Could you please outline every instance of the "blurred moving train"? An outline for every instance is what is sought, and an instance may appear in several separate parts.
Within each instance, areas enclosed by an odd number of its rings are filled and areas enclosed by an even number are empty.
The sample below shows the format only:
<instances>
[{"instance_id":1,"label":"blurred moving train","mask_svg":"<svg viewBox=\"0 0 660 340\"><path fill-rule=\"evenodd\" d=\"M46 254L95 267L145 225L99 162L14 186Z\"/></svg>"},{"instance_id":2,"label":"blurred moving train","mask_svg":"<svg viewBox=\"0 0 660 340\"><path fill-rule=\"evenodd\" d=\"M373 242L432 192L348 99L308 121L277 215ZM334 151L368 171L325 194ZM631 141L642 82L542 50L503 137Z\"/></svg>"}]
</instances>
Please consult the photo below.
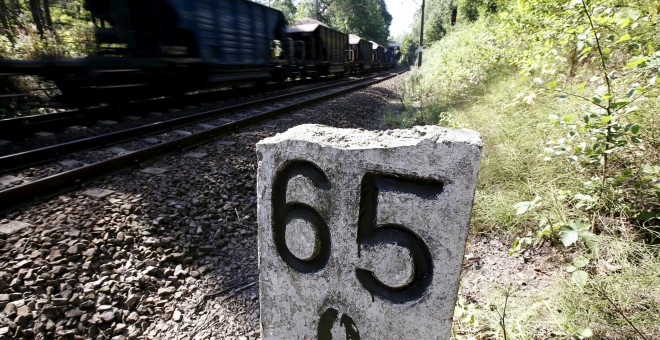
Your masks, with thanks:
<instances>
[{"instance_id":1,"label":"blurred moving train","mask_svg":"<svg viewBox=\"0 0 660 340\"><path fill-rule=\"evenodd\" d=\"M289 26L280 11L257 3L245 0L87 0L84 5L91 13L95 27L95 35L98 51L95 55L83 59L27 61L0 60L0 73L15 73L39 75L54 81L67 97L91 99L126 98L179 93L214 84L260 83L346 74L395 66L398 60L397 52L361 38L337 31L315 20L305 18Z\"/></svg>"}]
</instances>

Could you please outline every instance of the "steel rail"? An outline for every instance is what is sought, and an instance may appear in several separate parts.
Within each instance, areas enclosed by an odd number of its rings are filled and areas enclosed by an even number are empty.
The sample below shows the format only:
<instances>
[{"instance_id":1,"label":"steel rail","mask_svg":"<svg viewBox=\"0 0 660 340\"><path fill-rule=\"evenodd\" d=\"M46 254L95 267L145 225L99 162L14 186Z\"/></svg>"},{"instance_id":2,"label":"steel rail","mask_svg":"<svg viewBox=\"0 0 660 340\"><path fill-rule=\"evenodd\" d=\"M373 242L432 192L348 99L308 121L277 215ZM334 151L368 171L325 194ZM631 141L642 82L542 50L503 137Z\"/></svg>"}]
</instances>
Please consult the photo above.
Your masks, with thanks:
<instances>
[{"instance_id":1,"label":"steel rail","mask_svg":"<svg viewBox=\"0 0 660 340\"><path fill-rule=\"evenodd\" d=\"M12 118L0 119L0 130L4 139L13 139L26 136L30 133L46 130L61 130L73 123L83 124L99 120L117 117L117 110L130 111L159 110L176 105L187 105L194 101L201 102L215 100L219 97L226 98L233 98L253 94L256 87L242 87L228 90L214 90L183 96L153 98L101 106L90 107L74 110ZM279 85L265 85L271 88L259 93L265 93L283 88Z\"/></svg>"},{"instance_id":2,"label":"steel rail","mask_svg":"<svg viewBox=\"0 0 660 340\"><path fill-rule=\"evenodd\" d=\"M191 148L200 145L254 123L280 114L294 110L353 91L369 86L396 76L399 73L390 73L390 74L346 88L338 90L328 94L298 102L252 115L243 119L228 123L191 135L115 157L110 159L78 168L4 190L0 191L0 211L8 210L28 203L35 200L46 198L95 179L124 171L138 166L150 160L179 151Z\"/></svg>"},{"instance_id":3,"label":"steel rail","mask_svg":"<svg viewBox=\"0 0 660 340\"><path fill-rule=\"evenodd\" d=\"M101 135L82 139L9 155L0 156L0 174L35 165L44 163L58 158L62 155L78 151L99 147L132 139L139 135L144 135L164 132L174 128L189 124L211 120L234 111L240 110L259 105L267 104L275 100L283 100L320 91L366 81L378 75L374 75L363 79L353 80L295 92L256 100L249 102L212 110L133 128Z\"/></svg>"}]
</instances>

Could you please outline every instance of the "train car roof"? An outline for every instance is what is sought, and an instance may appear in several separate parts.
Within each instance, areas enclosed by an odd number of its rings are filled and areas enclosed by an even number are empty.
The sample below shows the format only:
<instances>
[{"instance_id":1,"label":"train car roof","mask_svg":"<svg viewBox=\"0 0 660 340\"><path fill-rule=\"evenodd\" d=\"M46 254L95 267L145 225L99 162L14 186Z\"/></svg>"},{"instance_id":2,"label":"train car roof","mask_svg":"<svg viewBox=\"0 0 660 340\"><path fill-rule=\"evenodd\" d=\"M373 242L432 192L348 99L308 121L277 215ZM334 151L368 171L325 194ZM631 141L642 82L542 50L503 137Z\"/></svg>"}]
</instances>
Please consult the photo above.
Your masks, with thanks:
<instances>
[{"instance_id":1,"label":"train car roof","mask_svg":"<svg viewBox=\"0 0 660 340\"><path fill-rule=\"evenodd\" d=\"M312 32L316 30L320 26L325 27L331 29L330 27L317 20L309 18L303 18L286 27L286 32L290 33L307 32Z\"/></svg>"},{"instance_id":2,"label":"train car roof","mask_svg":"<svg viewBox=\"0 0 660 340\"><path fill-rule=\"evenodd\" d=\"M349 44L354 44L352 45L359 44L360 40L362 40L362 38L358 36L353 34L349 34Z\"/></svg>"}]
</instances>

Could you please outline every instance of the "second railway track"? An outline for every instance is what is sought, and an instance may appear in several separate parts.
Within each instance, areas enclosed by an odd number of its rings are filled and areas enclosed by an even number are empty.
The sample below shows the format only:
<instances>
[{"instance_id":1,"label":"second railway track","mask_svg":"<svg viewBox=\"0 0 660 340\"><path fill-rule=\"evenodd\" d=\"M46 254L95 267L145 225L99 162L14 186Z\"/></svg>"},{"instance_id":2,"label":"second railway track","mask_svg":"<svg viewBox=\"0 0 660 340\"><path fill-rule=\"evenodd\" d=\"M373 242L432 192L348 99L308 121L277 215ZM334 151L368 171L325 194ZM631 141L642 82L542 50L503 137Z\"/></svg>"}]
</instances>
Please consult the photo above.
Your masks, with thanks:
<instances>
[{"instance_id":1,"label":"second railway track","mask_svg":"<svg viewBox=\"0 0 660 340\"><path fill-rule=\"evenodd\" d=\"M37 198L47 197L93 179L138 166L149 160L174 152L191 148L232 132L240 128L268 118L377 83L395 76L395 72L385 75L378 75L370 79L347 82L340 85L330 85L322 87L323 93L316 93L320 89L308 90L229 107L131 129L25 152L0 157L0 164L6 184L4 189L0 189L0 208L7 209L27 203ZM21 170L32 165L53 160L68 162L68 167L76 167L65 171L39 172L29 181L20 176ZM114 148L115 155L98 158L85 155L82 151L111 145L118 143L131 143L139 146L125 149L119 145ZM81 161L89 158L96 159L90 162ZM161 135L149 137L149 133ZM13 178L17 184L11 184ZM10 168L14 173L9 173Z\"/></svg>"}]
</instances>

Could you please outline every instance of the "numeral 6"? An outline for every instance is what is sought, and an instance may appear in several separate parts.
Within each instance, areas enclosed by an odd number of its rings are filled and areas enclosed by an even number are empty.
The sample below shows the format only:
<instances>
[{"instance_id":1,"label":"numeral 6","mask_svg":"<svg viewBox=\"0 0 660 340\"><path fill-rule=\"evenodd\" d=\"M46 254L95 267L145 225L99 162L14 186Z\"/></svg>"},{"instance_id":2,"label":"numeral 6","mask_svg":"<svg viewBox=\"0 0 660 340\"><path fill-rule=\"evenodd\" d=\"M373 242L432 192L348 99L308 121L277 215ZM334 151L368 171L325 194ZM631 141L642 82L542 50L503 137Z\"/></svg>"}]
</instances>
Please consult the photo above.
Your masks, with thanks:
<instances>
[{"instance_id":1,"label":"numeral 6","mask_svg":"<svg viewBox=\"0 0 660 340\"><path fill-rule=\"evenodd\" d=\"M316 210L307 204L299 202L286 202L286 195L289 181L296 176L301 175L310 180L315 187L325 190L330 190L330 183L324 172L311 162L296 160L287 163L277 172L273 179L272 204L272 229L276 250L288 266L301 273L311 273L319 271L325 267L330 257L331 243L328 225ZM292 254L286 244L286 227L293 219L300 219L305 220L311 224L315 230L316 238L312 255L306 259L301 259Z\"/></svg>"}]
</instances>

